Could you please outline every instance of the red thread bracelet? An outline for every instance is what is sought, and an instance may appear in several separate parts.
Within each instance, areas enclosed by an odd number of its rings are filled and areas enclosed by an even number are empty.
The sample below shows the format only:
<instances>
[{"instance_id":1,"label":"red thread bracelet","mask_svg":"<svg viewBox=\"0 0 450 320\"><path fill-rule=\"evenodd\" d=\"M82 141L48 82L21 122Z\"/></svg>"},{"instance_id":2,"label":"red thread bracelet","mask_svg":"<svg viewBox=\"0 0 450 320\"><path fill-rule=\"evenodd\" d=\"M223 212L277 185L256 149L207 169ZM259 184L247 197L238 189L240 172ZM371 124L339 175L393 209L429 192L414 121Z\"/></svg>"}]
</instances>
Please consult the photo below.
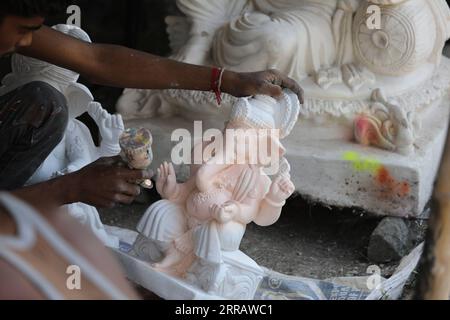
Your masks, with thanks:
<instances>
[{"instance_id":1,"label":"red thread bracelet","mask_svg":"<svg viewBox=\"0 0 450 320\"><path fill-rule=\"evenodd\" d=\"M223 75L226 69L222 68L218 68L214 67L212 70L211 77L211 89L215 94L217 103L220 107L222 101L221 90Z\"/></svg>"}]
</instances>

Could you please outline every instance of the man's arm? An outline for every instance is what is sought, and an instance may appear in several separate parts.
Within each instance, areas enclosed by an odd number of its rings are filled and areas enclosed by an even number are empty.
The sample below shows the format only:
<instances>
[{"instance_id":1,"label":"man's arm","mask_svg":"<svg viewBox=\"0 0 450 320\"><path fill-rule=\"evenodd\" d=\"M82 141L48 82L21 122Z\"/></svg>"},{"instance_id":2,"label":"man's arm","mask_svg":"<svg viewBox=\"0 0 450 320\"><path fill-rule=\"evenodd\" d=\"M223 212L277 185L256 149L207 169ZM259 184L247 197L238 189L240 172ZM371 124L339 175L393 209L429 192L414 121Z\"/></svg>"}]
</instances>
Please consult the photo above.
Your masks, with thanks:
<instances>
[{"instance_id":1,"label":"man's arm","mask_svg":"<svg viewBox=\"0 0 450 320\"><path fill-rule=\"evenodd\" d=\"M12 192L16 196L21 199L34 206L40 205L46 209L53 209L67 204L72 203L72 199L76 199L75 189L70 187L74 185L70 181L71 177L67 176L62 177L51 180L32 186L22 188Z\"/></svg>"},{"instance_id":2,"label":"man's arm","mask_svg":"<svg viewBox=\"0 0 450 320\"><path fill-rule=\"evenodd\" d=\"M202 66L191 65L120 46L101 44L91 44L74 38L44 26L34 33L32 46L20 48L19 53L39 59L77 72L96 84L125 88L156 89L179 89L209 91L211 87L211 68ZM273 96L281 95L281 87L286 87L297 93L303 102L303 91L295 81L271 69L271 71L252 73L237 73L229 71L224 73L222 91L237 96L248 96L258 94L265 94Z\"/></svg>"},{"instance_id":3,"label":"man's arm","mask_svg":"<svg viewBox=\"0 0 450 320\"><path fill-rule=\"evenodd\" d=\"M112 207L118 203L128 204L132 203L135 197L139 195L141 191L137 183L142 180L152 178L151 173L139 170L132 170L118 165L117 157L115 158L103 158L87 166L76 172L32 186L22 188L12 192L16 196L33 205L40 206L44 206L49 209L72 203L80 202L99 207Z\"/></svg>"}]
</instances>

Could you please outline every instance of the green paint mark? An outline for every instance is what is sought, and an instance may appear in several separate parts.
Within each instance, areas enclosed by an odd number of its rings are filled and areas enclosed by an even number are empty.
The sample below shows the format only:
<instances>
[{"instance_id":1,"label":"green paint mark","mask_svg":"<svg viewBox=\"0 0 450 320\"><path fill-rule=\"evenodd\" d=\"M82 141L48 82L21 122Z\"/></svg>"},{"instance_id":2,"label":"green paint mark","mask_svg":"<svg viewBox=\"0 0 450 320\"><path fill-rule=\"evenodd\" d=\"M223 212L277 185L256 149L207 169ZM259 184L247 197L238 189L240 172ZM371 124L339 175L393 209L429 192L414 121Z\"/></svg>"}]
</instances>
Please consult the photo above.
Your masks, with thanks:
<instances>
[{"instance_id":1,"label":"green paint mark","mask_svg":"<svg viewBox=\"0 0 450 320\"><path fill-rule=\"evenodd\" d=\"M377 172L382 166L381 162L375 159L371 158L365 158L361 157L357 152L348 151L350 152L345 152L343 156L343 160L351 162L355 171L362 172L371 172L372 174L376 174Z\"/></svg>"}]
</instances>

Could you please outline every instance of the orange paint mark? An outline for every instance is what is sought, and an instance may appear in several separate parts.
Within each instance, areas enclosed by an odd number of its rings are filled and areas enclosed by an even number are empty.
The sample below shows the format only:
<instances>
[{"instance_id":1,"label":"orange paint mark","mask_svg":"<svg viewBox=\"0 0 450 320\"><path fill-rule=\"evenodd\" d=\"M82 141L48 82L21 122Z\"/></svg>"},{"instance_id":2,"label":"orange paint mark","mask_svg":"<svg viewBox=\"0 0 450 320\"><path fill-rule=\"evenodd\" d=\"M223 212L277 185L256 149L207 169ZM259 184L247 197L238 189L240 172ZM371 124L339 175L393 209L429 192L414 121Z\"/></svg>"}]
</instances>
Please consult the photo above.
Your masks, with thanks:
<instances>
[{"instance_id":1,"label":"orange paint mark","mask_svg":"<svg viewBox=\"0 0 450 320\"><path fill-rule=\"evenodd\" d=\"M403 197L407 196L410 192L410 187L409 183L405 181L401 182L396 181L394 177L392 177L389 171L383 166L378 169L375 179L377 183L388 196L394 194L400 196L398 197Z\"/></svg>"},{"instance_id":2,"label":"orange paint mark","mask_svg":"<svg viewBox=\"0 0 450 320\"><path fill-rule=\"evenodd\" d=\"M390 176L389 172L388 171L385 167L381 167L378 171L377 176L377 180L379 184L385 184L387 183Z\"/></svg>"},{"instance_id":3,"label":"orange paint mark","mask_svg":"<svg viewBox=\"0 0 450 320\"><path fill-rule=\"evenodd\" d=\"M409 194L410 192L410 186L407 182L403 182L401 186L401 192L400 196L404 197L405 196Z\"/></svg>"}]
</instances>

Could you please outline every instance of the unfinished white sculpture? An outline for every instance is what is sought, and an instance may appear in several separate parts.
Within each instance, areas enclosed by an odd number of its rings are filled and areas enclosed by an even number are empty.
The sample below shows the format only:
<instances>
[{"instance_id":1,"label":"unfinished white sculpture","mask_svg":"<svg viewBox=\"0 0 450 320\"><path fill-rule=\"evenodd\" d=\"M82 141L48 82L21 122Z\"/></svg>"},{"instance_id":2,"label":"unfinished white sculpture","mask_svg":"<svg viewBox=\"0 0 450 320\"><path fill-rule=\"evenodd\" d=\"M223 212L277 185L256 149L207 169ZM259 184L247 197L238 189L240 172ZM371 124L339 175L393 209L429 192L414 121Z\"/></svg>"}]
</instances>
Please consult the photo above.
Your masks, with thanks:
<instances>
[{"instance_id":1,"label":"unfinished white sculpture","mask_svg":"<svg viewBox=\"0 0 450 320\"><path fill-rule=\"evenodd\" d=\"M137 227L139 234L133 249L137 257L152 263L156 270L184 281L214 297L229 299L252 299L259 284L262 279L263 271L254 261L238 250L247 226L251 221L261 226L270 226L278 220L285 202L293 193L295 188L290 178L290 165L284 157L285 150L279 141L290 134L298 118L300 105L296 95L286 92L280 101L267 97L243 98L236 103L226 129L229 135L224 132L224 142L221 149L216 150L202 165L192 167L192 174L186 183L178 184L176 180L176 174L172 164L165 163L160 166L157 184L157 190L164 199L152 205L144 215ZM275 165L277 171L272 180L263 170L270 165ZM236 143L235 138L239 139L246 136L251 137L244 143ZM266 139L265 147L253 149ZM269 156L272 163L263 162L264 156ZM207 149L207 145L199 144L197 148ZM270 153L265 153L270 140ZM162 288L149 288L156 293ZM260 155L252 162L254 154Z\"/></svg>"},{"instance_id":2,"label":"unfinished white sculpture","mask_svg":"<svg viewBox=\"0 0 450 320\"><path fill-rule=\"evenodd\" d=\"M63 139L29 180L26 185L33 185L59 176L77 171L102 157L116 156L120 153L119 138L125 129L121 115L110 115L99 103L95 101L89 89L77 82L79 75L71 71L31 58L20 55L15 53L12 58L12 72L3 79L0 94L6 93L30 82L41 81L53 86L65 96L68 104L69 114L69 119L66 131ZM82 223L90 227L93 232L107 245L113 247L119 247L119 238L107 235L96 208L80 203L67 205L68 211ZM88 128L83 123L75 119L86 112L89 114L98 126L102 140L100 146L96 146ZM54 29L84 41L90 41L89 36L78 27L69 25L56 25Z\"/></svg>"},{"instance_id":3,"label":"unfinished white sculpture","mask_svg":"<svg viewBox=\"0 0 450 320\"><path fill-rule=\"evenodd\" d=\"M299 81L306 94L305 103L300 111L301 120L286 142L293 171L293 179L299 193L330 205L360 207L376 214L402 216L419 216L430 196L444 142L448 119L446 94L450 84L450 64L448 59L442 57L442 50L446 40L450 37L450 9L444 0L235 0L178 0L177 4L186 17L169 17L167 21L174 58L186 62L207 65L218 65L234 71L252 71L276 68ZM236 99L225 95L222 108L218 110L213 94L178 90L156 91L126 89L116 107L131 126L148 126L155 136L156 161L167 160L170 154L170 130L182 126L191 130L193 120L202 120L204 128L222 128ZM411 186L409 196L402 198L378 198L379 187L367 173L356 172L341 156L347 151L357 152L363 157L376 158L392 171L398 180L408 180ZM355 136L355 121L373 113L375 91L383 92L385 98L383 115L378 111L381 123L391 126L384 134L380 134L380 143L371 143L371 147L357 145L356 141L366 142L363 137ZM380 10L380 25L373 25L373 11L368 12L370 5L377 5Z\"/></svg>"}]
</instances>

